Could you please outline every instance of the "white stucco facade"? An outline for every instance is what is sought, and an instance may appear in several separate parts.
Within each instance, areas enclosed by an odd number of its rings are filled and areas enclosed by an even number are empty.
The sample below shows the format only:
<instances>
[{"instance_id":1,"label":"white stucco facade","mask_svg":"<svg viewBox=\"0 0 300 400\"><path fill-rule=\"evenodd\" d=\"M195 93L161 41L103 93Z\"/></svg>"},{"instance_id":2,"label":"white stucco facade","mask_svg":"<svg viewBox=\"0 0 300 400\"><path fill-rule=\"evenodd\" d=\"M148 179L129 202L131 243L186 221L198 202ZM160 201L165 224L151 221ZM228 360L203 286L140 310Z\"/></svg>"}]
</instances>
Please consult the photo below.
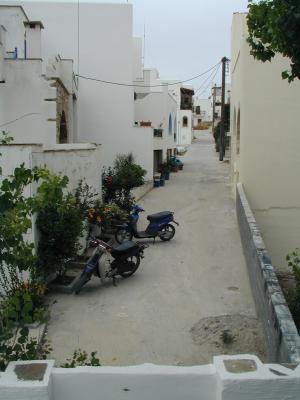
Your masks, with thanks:
<instances>
[{"instance_id":1,"label":"white stucco facade","mask_svg":"<svg viewBox=\"0 0 300 400\"><path fill-rule=\"evenodd\" d=\"M153 140L153 172L156 173L160 163L166 161L170 156L174 154L176 146L177 124L177 103L174 98L169 92L169 88L167 84L163 85L160 80L158 71L155 69L144 69L142 72L143 78L135 79L135 110L134 117L136 126L141 126L146 123L152 128ZM148 85L148 87L143 87Z\"/></svg>"},{"instance_id":2,"label":"white stucco facade","mask_svg":"<svg viewBox=\"0 0 300 400\"><path fill-rule=\"evenodd\" d=\"M86 3L70 2L21 2L25 12L34 20L42 20L45 28L42 37L42 57L45 61L54 54L59 54L66 59L74 59L74 71L85 77L100 79L119 83L132 84L134 72L134 66L133 61L135 52L139 51L139 43L133 38L132 29L132 4L113 4L97 2ZM145 148L148 143L148 138L146 133L143 141L144 130L137 139L137 129L134 125L134 91L132 86L121 86L105 84L79 77L77 106L78 124L78 141L83 142L101 143L104 149L103 154L103 165L112 165L116 154L132 152L136 159L142 159L142 165L146 170L151 164L152 156L147 154ZM144 154L141 158L139 153Z\"/></svg>"},{"instance_id":3,"label":"white stucco facade","mask_svg":"<svg viewBox=\"0 0 300 400\"><path fill-rule=\"evenodd\" d=\"M299 150L300 146L299 123L300 84L297 80L290 84L281 78L281 72L289 68L289 61L278 55L272 62L262 63L254 59L250 54L248 45L246 41L247 37L246 14L235 14L233 18L232 33L232 64L231 129L231 170L233 183L242 182L275 267L282 269L286 267L285 257L287 253L299 246L300 228L300 189L298 183L298 178L300 167Z\"/></svg>"},{"instance_id":4,"label":"white stucco facade","mask_svg":"<svg viewBox=\"0 0 300 400\"><path fill-rule=\"evenodd\" d=\"M65 127L66 134L63 142L74 142L77 124L75 124L77 89L73 74L73 60L63 60L58 54L42 62L42 34L43 24L39 21L30 21L23 8L19 6L5 6L0 4L0 23L2 27L0 49L0 68L2 72L0 98L0 126L3 130L10 131L16 143L32 143L55 144L60 142L60 126L62 114L64 111Z\"/></svg>"},{"instance_id":5,"label":"white stucco facade","mask_svg":"<svg viewBox=\"0 0 300 400\"><path fill-rule=\"evenodd\" d=\"M173 97L177 104L177 114L176 118L177 128L176 140L177 146L189 146L191 143L193 138L193 134L192 130L193 126L192 119L192 106L190 110L181 110L181 89L185 88L192 91L193 87L189 85L184 85L178 81L170 80L164 80L161 82L169 84L169 94ZM183 118L187 118L187 120L183 120Z\"/></svg>"},{"instance_id":6,"label":"white stucco facade","mask_svg":"<svg viewBox=\"0 0 300 400\"><path fill-rule=\"evenodd\" d=\"M194 127L198 126L201 122L211 122L212 120L212 107L210 99L201 99L197 97L194 97L193 110L193 125Z\"/></svg>"}]
</instances>

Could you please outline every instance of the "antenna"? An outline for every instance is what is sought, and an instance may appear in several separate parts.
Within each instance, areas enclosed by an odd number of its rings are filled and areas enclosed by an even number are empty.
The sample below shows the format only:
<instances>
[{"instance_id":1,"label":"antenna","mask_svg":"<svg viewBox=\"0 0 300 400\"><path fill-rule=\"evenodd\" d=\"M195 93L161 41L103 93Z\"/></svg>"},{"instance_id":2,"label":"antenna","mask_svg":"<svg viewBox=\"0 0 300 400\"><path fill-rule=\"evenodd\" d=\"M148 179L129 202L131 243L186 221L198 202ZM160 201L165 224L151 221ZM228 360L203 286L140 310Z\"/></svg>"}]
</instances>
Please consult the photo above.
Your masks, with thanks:
<instances>
[{"instance_id":1,"label":"antenna","mask_svg":"<svg viewBox=\"0 0 300 400\"><path fill-rule=\"evenodd\" d=\"M145 67L146 51L146 28L144 23L144 42L143 57L143 66Z\"/></svg>"}]
</instances>

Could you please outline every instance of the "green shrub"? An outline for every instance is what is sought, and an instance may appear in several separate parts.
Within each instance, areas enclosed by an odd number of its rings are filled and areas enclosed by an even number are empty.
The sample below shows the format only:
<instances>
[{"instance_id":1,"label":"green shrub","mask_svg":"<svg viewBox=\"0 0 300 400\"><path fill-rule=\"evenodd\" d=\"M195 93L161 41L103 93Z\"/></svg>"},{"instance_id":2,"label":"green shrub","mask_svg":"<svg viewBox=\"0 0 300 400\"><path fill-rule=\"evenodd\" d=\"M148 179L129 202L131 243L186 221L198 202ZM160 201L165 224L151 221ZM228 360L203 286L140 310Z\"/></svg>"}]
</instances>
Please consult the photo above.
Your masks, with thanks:
<instances>
[{"instance_id":1,"label":"green shrub","mask_svg":"<svg viewBox=\"0 0 300 400\"><path fill-rule=\"evenodd\" d=\"M288 261L288 266L292 268L293 273L295 281L295 289L291 289L285 293L287 301L289 305L290 310L292 314L299 331L300 331L300 255L298 247L291 253L286 256L286 260Z\"/></svg>"},{"instance_id":2,"label":"green shrub","mask_svg":"<svg viewBox=\"0 0 300 400\"><path fill-rule=\"evenodd\" d=\"M97 352L92 352L89 356L87 352L80 349L76 350L75 350L71 359L67 359L67 361L59 366L62 368L75 368L79 366L101 366L100 361L96 356Z\"/></svg>"},{"instance_id":3,"label":"green shrub","mask_svg":"<svg viewBox=\"0 0 300 400\"><path fill-rule=\"evenodd\" d=\"M39 232L38 255L38 265L41 276L45 277L54 272L61 274L65 273L66 262L77 255L79 248L78 240L83 231L83 217L81 209L76 203L76 199L73 194L66 192L68 181L68 177L51 174L48 174L44 179L41 185L38 187L36 201L38 213L36 223Z\"/></svg>"},{"instance_id":4,"label":"green shrub","mask_svg":"<svg viewBox=\"0 0 300 400\"><path fill-rule=\"evenodd\" d=\"M13 290L23 279L23 272L27 271L31 276L36 274L36 258L34 254L34 245L25 240L25 235L32 226L31 219L34 209L34 198L24 196L26 189L32 182L38 181L43 170L37 168L31 169L25 168L22 163L18 168L15 169L12 175L2 180L0 187L0 287L3 289L0 295L5 296L7 292Z\"/></svg>"},{"instance_id":5,"label":"green shrub","mask_svg":"<svg viewBox=\"0 0 300 400\"><path fill-rule=\"evenodd\" d=\"M89 210L95 207L95 203L99 203L99 194L83 180L80 180L77 187L75 191L75 199L76 205L79 209L81 212L83 220L84 219L89 217Z\"/></svg>"},{"instance_id":6,"label":"green shrub","mask_svg":"<svg viewBox=\"0 0 300 400\"><path fill-rule=\"evenodd\" d=\"M0 371L4 371L9 363L9 362L14 361L39 360L48 358L46 357L52 350L48 341L44 340L40 345L35 338L30 337L29 333L29 329L25 327L18 329L14 329L1 326L1 320L0 322Z\"/></svg>"},{"instance_id":7,"label":"green shrub","mask_svg":"<svg viewBox=\"0 0 300 400\"><path fill-rule=\"evenodd\" d=\"M6 298L2 301L1 306L2 313L8 321L18 325L31 324L35 322L45 322L48 316L48 312L47 308L44 304L44 296L46 289L45 283L28 281L26 282L20 282L19 285L6 294Z\"/></svg>"},{"instance_id":8,"label":"green shrub","mask_svg":"<svg viewBox=\"0 0 300 400\"><path fill-rule=\"evenodd\" d=\"M102 195L104 203L114 203L123 209L129 211L134 203L134 198L131 194L131 190L136 187L142 186L144 183L144 176L146 175L146 171L139 165L134 163L134 160L132 154L120 155L117 156L113 167L104 168L102 175Z\"/></svg>"}]
</instances>

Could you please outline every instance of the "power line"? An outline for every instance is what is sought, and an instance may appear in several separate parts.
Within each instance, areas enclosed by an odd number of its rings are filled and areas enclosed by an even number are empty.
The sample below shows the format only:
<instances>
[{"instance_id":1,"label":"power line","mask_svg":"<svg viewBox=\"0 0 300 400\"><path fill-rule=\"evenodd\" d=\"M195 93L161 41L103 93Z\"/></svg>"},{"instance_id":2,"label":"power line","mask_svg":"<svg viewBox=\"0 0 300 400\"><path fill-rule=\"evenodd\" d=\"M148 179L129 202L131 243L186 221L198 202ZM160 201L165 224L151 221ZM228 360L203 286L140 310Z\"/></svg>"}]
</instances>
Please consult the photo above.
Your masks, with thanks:
<instances>
[{"instance_id":1,"label":"power line","mask_svg":"<svg viewBox=\"0 0 300 400\"><path fill-rule=\"evenodd\" d=\"M26 114L25 114L13 120L7 122L0 125L0 128L13 123L26 117L34 115L41 115L41 113L28 113Z\"/></svg>"},{"instance_id":2,"label":"power line","mask_svg":"<svg viewBox=\"0 0 300 400\"><path fill-rule=\"evenodd\" d=\"M200 96L206 92L209 86L213 83L214 79L218 72L220 68L221 64L219 64L219 66L216 71L213 77L212 78L212 79L202 92L201 92L199 96Z\"/></svg>"},{"instance_id":3,"label":"power line","mask_svg":"<svg viewBox=\"0 0 300 400\"><path fill-rule=\"evenodd\" d=\"M151 87L158 87L171 86L180 84L188 82L196 79L204 75L205 75L216 67L222 63L220 62L215 65L206 71L191 78L184 80L176 82L163 84L153 85L141 85L129 84L111 81L108 81L91 77L81 75L77 74L76 76L77 76L82 79L89 80L112 85L130 87L142 87L146 88Z\"/></svg>"},{"instance_id":4,"label":"power line","mask_svg":"<svg viewBox=\"0 0 300 400\"><path fill-rule=\"evenodd\" d=\"M203 88L203 87L207 82L208 81L210 80L215 73L216 71L213 70L211 74L203 81L199 88L195 91L195 96L196 94L199 90ZM215 67L219 69L221 64L220 63Z\"/></svg>"}]
</instances>

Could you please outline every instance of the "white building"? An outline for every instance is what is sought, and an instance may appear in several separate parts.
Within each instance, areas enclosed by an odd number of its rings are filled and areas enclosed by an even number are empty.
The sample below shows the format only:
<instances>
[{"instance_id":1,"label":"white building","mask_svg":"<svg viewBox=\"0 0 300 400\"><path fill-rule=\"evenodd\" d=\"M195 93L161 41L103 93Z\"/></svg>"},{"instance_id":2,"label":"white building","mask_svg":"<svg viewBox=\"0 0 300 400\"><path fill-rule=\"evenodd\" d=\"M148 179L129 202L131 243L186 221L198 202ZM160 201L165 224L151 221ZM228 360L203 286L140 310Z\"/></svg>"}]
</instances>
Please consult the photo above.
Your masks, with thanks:
<instances>
[{"instance_id":1,"label":"white building","mask_svg":"<svg viewBox=\"0 0 300 400\"><path fill-rule=\"evenodd\" d=\"M99 193L101 193L101 152L100 145L85 143L74 143L76 132L76 110L77 88L73 72L73 60L64 60L58 54L50 59L43 61L41 53L42 49L41 35L44 24L40 21L31 21L21 6L0 6L0 118L0 129L8 132L14 139L13 144L1 146L1 159L2 171L4 176L10 175L14 169L22 163L28 168L46 165L52 173L61 173L69 177L69 190L73 190L78 186L79 180L83 179ZM29 233L29 240L34 240L34 230ZM28 193L34 193L36 187L32 184Z\"/></svg>"},{"instance_id":2,"label":"white building","mask_svg":"<svg viewBox=\"0 0 300 400\"><path fill-rule=\"evenodd\" d=\"M134 126L134 89L132 83L134 74L134 41L132 33L132 4L112 4L96 2L90 3L81 3L74 0L69 2L32 2L20 1L26 13L34 20L42 19L45 26L42 37L42 58L45 60L57 53L68 59L73 59L75 73L79 75L77 104L78 120L77 138L78 142L102 143L103 147L103 165L111 165L118 153L133 153L137 163L141 164L148 172L147 179L153 179L153 155L149 150L153 145L153 130ZM97 81L96 79L118 83L123 85L113 85ZM42 65L45 72L47 65Z\"/></svg>"},{"instance_id":3,"label":"white building","mask_svg":"<svg viewBox=\"0 0 300 400\"><path fill-rule=\"evenodd\" d=\"M244 188L271 256L274 266L281 269L286 267L286 254L299 247L300 227L300 196L299 179L300 163L299 152L300 146L299 123L300 83L296 80L290 84L281 78L281 72L289 68L289 60L278 55L271 62L263 63L256 60L250 55L249 46L247 42L247 31L246 14L235 14L233 18L232 31L232 66L231 127L231 154L232 180L234 184L241 182Z\"/></svg>"},{"instance_id":4,"label":"white building","mask_svg":"<svg viewBox=\"0 0 300 400\"><path fill-rule=\"evenodd\" d=\"M222 90L222 86L220 86L214 85L211 90L211 98L210 96L211 102L212 116L214 115L215 126L221 119L221 112ZM231 85L226 83L225 88L225 104L230 104L231 90Z\"/></svg>"},{"instance_id":5,"label":"white building","mask_svg":"<svg viewBox=\"0 0 300 400\"><path fill-rule=\"evenodd\" d=\"M42 70L43 66L41 43L41 31L44 27L41 21L30 21L22 7L9 7L0 5L0 16L1 38L0 49L1 93L0 125L2 129L11 131L16 143L39 143L52 145L58 143L70 143L74 141L74 113L76 116L76 107L77 89L73 73L73 60L64 60L57 55L50 60L45 61L46 69L44 74Z\"/></svg>"},{"instance_id":6,"label":"white building","mask_svg":"<svg viewBox=\"0 0 300 400\"><path fill-rule=\"evenodd\" d=\"M135 122L136 126L152 127L153 131L153 173L157 172L161 163L165 161L175 154L177 129L177 103L174 98L169 92L168 84L164 84L160 81L157 69L143 69L140 63L140 69L136 71L137 76L135 80ZM141 60L141 52L137 56L136 61Z\"/></svg>"},{"instance_id":7,"label":"white building","mask_svg":"<svg viewBox=\"0 0 300 400\"><path fill-rule=\"evenodd\" d=\"M212 120L212 108L210 99L201 99L197 97L194 97L193 106L193 127L198 127L201 123L202 122L211 122Z\"/></svg>"},{"instance_id":8,"label":"white building","mask_svg":"<svg viewBox=\"0 0 300 400\"><path fill-rule=\"evenodd\" d=\"M194 95L194 91L192 85L182 85L182 83L175 83L179 81L162 81L170 85L170 94L173 96L177 103L177 146L188 146L192 143L193 135L193 121L192 117L193 101L192 96Z\"/></svg>"}]
</instances>

